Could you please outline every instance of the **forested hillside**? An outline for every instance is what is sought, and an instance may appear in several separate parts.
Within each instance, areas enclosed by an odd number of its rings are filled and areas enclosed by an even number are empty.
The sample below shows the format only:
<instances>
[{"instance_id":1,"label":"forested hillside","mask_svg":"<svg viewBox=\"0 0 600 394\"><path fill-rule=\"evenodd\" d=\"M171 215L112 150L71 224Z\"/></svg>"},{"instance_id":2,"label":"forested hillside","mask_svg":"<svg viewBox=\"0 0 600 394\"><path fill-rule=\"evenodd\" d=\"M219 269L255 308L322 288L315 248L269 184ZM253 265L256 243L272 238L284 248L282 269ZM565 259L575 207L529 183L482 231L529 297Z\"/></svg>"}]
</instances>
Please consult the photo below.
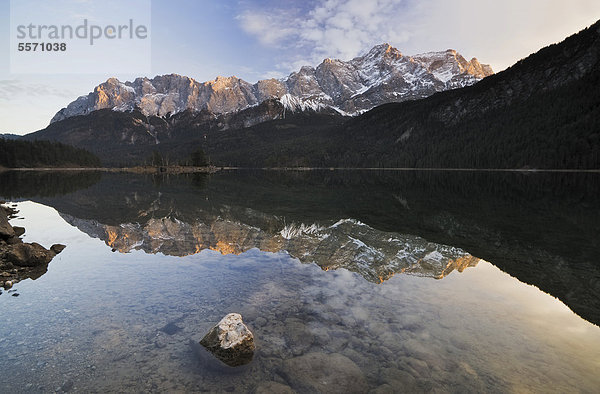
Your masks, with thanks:
<instances>
[{"instance_id":1,"label":"forested hillside","mask_svg":"<svg viewBox=\"0 0 600 394\"><path fill-rule=\"evenodd\" d=\"M38 167L68 167L72 166L81 167L97 167L101 165L100 160L93 154L85 150L56 142L44 141L9 140L0 138L0 166L11 168L23 167L27 168Z\"/></svg>"}]
</instances>

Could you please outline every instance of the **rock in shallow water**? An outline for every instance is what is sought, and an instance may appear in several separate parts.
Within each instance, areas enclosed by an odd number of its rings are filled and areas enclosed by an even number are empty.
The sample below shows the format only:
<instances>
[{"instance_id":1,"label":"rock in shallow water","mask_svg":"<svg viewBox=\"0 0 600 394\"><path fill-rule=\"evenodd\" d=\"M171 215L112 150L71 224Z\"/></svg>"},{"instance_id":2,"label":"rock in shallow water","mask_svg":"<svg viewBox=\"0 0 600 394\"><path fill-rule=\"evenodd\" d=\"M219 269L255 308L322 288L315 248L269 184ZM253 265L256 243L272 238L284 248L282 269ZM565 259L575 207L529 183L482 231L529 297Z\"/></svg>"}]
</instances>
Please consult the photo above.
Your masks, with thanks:
<instances>
[{"instance_id":1,"label":"rock in shallow water","mask_svg":"<svg viewBox=\"0 0 600 394\"><path fill-rule=\"evenodd\" d=\"M255 348L254 339L253 334L243 322L241 314L231 313L224 317L221 321L208 332L200 342L204 347L215 355L220 360L228 366L240 366L248 363L252 360Z\"/></svg>"}]
</instances>

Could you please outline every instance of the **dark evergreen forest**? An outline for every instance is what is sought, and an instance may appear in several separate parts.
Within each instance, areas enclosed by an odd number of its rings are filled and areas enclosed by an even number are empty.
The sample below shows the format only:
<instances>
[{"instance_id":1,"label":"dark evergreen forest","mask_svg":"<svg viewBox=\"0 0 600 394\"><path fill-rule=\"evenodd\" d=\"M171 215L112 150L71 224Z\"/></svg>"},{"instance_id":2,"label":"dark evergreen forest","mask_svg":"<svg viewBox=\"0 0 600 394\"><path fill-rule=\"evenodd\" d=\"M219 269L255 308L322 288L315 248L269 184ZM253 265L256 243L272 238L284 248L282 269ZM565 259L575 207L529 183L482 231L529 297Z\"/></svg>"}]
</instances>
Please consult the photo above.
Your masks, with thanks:
<instances>
[{"instance_id":1,"label":"dark evergreen forest","mask_svg":"<svg viewBox=\"0 0 600 394\"><path fill-rule=\"evenodd\" d=\"M11 140L0 138L0 166L10 168L14 168L23 167L27 168L48 166L49 167L99 167L101 163L98 157L87 151L57 142L45 141L41 140L37 141Z\"/></svg>"}]
</instances>

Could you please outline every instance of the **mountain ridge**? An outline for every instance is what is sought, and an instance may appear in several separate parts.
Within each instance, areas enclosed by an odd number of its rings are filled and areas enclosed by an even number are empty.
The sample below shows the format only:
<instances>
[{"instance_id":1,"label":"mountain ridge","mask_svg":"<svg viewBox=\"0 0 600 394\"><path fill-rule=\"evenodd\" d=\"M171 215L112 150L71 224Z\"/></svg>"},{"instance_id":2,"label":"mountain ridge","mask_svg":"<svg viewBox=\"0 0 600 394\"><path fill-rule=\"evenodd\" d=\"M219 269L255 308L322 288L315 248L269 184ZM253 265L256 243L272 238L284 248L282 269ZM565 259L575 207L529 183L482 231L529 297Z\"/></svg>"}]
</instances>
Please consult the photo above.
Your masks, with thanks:
<instances>
[{"instance_id":1,"label":"mountain ridge","mask_svg":"<svg viewBox=\"0 0 600 394\"><path fill-rule=\"evenodd\" d=\"M210 81L199 82L192 78L175 74L160 75L153 78L140 77L131 82L123 82L111 77L86 96L81 96L57 113L52 119L52 123L74 116L88 114L96 110L109 108L119 111L138 109L146 116L168 116L187 110L196 111L207 110L216 114L225 114L242 110L257 105L266 100L288 97L287 102L299 102L312 108L320 106L334 109L344 115L353 115L363 112L383 103L426 97L438 91L469 85L493 73L490 66L480 64L476 57L468 61L453 49L404 57L400 51L386 43L375 46L365 54L346 61L328 58L316 67L304 66L282 79L264 79L252 84L234 76L227 77L219 76Z\"/></svg>"}]
</instances>

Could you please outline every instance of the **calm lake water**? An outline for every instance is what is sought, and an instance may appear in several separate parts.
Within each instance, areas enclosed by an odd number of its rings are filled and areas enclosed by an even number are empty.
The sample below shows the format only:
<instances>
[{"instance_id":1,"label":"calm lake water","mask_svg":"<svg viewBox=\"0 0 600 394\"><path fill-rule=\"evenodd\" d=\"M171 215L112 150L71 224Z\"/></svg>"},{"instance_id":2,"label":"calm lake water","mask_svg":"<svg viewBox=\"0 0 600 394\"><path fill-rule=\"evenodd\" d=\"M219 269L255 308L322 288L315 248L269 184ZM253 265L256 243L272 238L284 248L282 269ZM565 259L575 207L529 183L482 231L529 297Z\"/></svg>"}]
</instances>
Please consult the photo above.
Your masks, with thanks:
<instances>
[{"instance_id":1,"label":"calm lake water","mask_svg":"<svg viewBox=\"0 0 600 394\"><path fill-rule=\"evenodd\" d=\"M0 196L20 211L11 224L26 227L24 241L68 246L48 265L48 272L35 280L25 279L0 295L0 392L368 392L598 392L600 377L600 174L331 171L318 172L222 171L212 175L167 176L85 173L0 173ZM228 313L239 312L256 337L257 351L250 365L236 369L224 367L196 344L215 323Z\"/></svg>"}]
</instances>

